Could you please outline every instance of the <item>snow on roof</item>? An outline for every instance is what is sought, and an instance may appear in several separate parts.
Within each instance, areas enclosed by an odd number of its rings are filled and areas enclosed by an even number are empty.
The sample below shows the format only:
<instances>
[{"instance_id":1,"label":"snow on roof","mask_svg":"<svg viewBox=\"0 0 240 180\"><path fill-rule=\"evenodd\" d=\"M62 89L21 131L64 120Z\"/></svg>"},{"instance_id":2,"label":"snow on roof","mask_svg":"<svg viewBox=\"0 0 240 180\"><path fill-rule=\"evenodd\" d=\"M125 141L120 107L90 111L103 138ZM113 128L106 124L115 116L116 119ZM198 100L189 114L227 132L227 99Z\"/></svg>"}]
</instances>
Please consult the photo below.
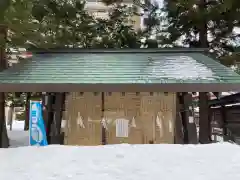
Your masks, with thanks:
<instances>
[{"instance_id":1,"label":"snow on roof","mask_svg":"<svg viewBox=\"0 0 240 180\"><path fill-rule=\"evenodd\" d=\"M232 91L228 92L223 92L222 91L221 96L226 96L238 93L239 92L235 92Z\"/></svg>"},{"instance_id":2,"label":"snow on roof","mask_svg":"<svg viewBox=\"0 0 240 180\"><path fill-rule=\"evenodd\" d=\"M189 56L166 56L166 57L155 59L154 60L149 68L149 69L151 76L159 77L163 77L173 79L186 80L190 79L192 80L203 79L212 80L216 79L216 77L212 71L207 67L205 65L198 62L196 60ZM165 58L165 61L161 60Z\"/></svg>"},{"instance_id":3,"label":"snow on roof","mask_svg":"<svg viewBox=\"0 0 240 180\"><path fill-rule=\"evenodd\" d=\"M154 144L148 145L127 145L129 144L83 147L65 146L55 145L44 147L28 147L4 149L0 149L0 179L4 180L13 179L23 180L27 179L42 180L64 180L68 179L75 180L94 180L98 179L103 180L157 180L161 179L166 180L175 180L179 179L190 180L196 179L201 180L224 180L228 179L235 180L240 180L240 175L239 171L240 165L240 146L227 143L218 144L200 145L158 145Z\"/></svg>"},{"instance_id":4,"label":"snow on roof","mask_svg":"<svg viewBox=\"0 0 240 180\"><path fill-rule=\"evenodd\" d=\"M226 96L232 95L237 93L239 92L228 91L230 92L223 92L219 93L221 94L221 97ZM197 98L199 96L199 92L196 92L196 93L192 95L192 97ZM211 99L216 99L215 95L211 92L209 92L210 94Z\"/></svg>"}]
</instances>

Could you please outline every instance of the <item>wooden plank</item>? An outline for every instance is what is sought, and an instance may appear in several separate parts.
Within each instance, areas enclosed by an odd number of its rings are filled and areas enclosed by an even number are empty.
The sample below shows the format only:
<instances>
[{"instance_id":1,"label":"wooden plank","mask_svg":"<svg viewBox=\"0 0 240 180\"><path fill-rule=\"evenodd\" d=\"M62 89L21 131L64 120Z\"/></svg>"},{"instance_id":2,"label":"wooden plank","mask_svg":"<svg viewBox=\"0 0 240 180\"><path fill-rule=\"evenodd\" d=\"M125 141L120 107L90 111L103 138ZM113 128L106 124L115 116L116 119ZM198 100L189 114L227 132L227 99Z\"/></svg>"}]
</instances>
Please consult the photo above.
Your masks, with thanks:
<instances>
[{"instance_id":1,"label":"wooden plank","mask_svg":"<svg viewBox=\"0 0 240 180\"><path fill-rule=\"evenodd\" d=\"M83 92L85 93L77 92L73 92L66 96L66 115L67 125L65 129L66 134L65 139L65 143L69 145L102 145L101 139L102 133L101 127L102 129L101 120L102 113L101 100L101 93L96 94L91 92Z\"/></svg>"},{"instance_id":2,"label":"wooden plank","mask_svg":"<svg viewBox=\"0 0 240 180\"><path fill-rule=\"evenodd\" d=\"M104 116L105 118L108 122L107 139L107 143L110 144L128 143L131 144L139 144L143 143L141 124L141 119L139 111L140 110L141 98L141 93L138 94L133 92L134 93L124 92L113 92L111 93L105 93L105 109ZM116 137L116 122L119 118L120 119L128 120L129 124L128 133L128 137Z\"/></svg>"}]
</instances>

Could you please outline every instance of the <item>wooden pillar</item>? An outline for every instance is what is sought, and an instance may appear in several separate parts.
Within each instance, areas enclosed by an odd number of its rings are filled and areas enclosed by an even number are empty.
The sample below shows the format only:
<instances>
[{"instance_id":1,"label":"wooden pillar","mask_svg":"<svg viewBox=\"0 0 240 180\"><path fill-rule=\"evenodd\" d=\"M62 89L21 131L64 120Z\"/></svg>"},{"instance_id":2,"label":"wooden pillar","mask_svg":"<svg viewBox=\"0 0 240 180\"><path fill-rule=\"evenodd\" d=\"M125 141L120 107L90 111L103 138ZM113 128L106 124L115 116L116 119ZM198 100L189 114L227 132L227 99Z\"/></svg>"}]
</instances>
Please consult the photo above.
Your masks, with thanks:
<instances>
[{"instance_id":1,"label":"wooden pillar","mask_svg":"<svg viewBox=\"0 0 240 180\"><path fill-rule=\"evenodd\" d=\"M194 116L193 102L192 97L192 93L187 93L185 96L185 109L188 109L187 113L188 119L189 142L191 144L196 144L198 143L197 130L196 124Z\"/></svg>"},{"instance_id":2,"label":"wooden pillar","mask_svg":"<svg viewBox=\"0 0 240 180\"><path fill-rule=\"evenodd\" d=\"M101 92L101 97L102 107L101 111L102 109L102 114L101 117L103 121L105 109L105 93L103 92ZM107 139L106 130L103 124L102 125L102 129L101 127L102 133L102 144L105 145L107 144Z\"/></svg>"},{"instance_id":3,"label":"wooden pillar","mask_svg":"<svg viewBox=\"0 0 240 180\"><path fill-rule=\"evenodd\" d=\"M46 96L47 96L46 111L46 128L47 140L49 144L51 144L50 140L51 142L52 125L54 116L53 108L53 105L54 97L52 93L47 93Z\"/></svg>"},{"instance_id":4,"label":"wooden pillar","mask_svg":"<svg viewBox=\"0 0 240 180\"><path fill-rule=\"evenodd\" d=\"M209 139L210 135L209 134L211 128L210 126L209 117L208 96L207 92L200 92L199 95L199 142L203 144L210 143L211 141L211 139Z\"/></svg>"},{"instance_id":5,"label":"wooden pillar","mask_svg":"<svg viewBox=\"0 0 240 180\"><path fill-rule=\"evenodd\" d=\"M208 107L208 121L209 125L208 123L209 127L209 135L208 133L209 137L210 142L212 142L212 131L213 133L212 125L213 111L209 105Z\"/></svg>"},{"instance_id":6,"label":"wooden pillar","mask_svg":"<svg viewBox=\"0 0 240 180\"><path fill-rule=\"evenodd\" d=\"M63 107L65 102L65 93L55 93L54 111L54 120L52 124L51 131L52 131L51 136L51 141L50 139L51 144L63 144L64 140L64 136L62 132L61 133L62 116Z\"/></svg>"},{"instance_id":7,"label":"wooden pillar","mask_svg":"<svg viewBox=\"0 0 240 180\"><path fill-rule=\"evenodd\" d=\"M42 92L41 98L42 104L42 111L43 117L45 128L46 131L47 125L47 96L46 92Z\"/></svg>"},{"instance_id":8,"label":"wooden pillar","mask_svg":"<svg viewBox=\"0 0 240 180\"><path fill-rule=\"evenodd\" d=\"M54 106L55 107L54 111L55 109L54 123L55 121L55 135L59 135L61 133L61 129L62 117L63 106L65 102L64 93L56 93L56 98Z\"/></svg>"},{"instance_id":9,"label":"wooden pillar","mask_svg":"<svg viewBox=\"0 0 240 180\"><path fill-rule=\"evenodd\" d=\"M192 101L192 94L190 93L184 93L184 104L185 120L188 131L188 138L189 144L196 144L198 143L197 136L197 132L196 125L194 117Z\"/></svg>"},{"instance_id":10,"label":"wooden pillar","mask_svg":"<svg viewBox=\"0 0 240 180\"><path fill-rule=\"evenodd\" d=\"M29 130L29 117L30 103L31 93L29 92L27 92L26 99L26 107L25 105L26 109L25 107L26 111L26 114L24 128L25 131Z\"/></svg>"},{"instance_id":11,"label":"wooden pillar","mask_svg":"<svg viewBox=\"0 0 240 180\"><path fill-rule=\"evenodd\" d=\"M222 120L221 118L222 122L223 136L223 140L226 141L228 140L228 136L227 129L226 124L227 126L226 120L227 122L226 115L226 107L225 106L221 106L221 116Z\"/></svg>"},{"instance_id":12,"label":"wooden pillar","mask_svg":"<svg viewBox=\"0 0 240 180\"><path fill-rule=\"evenodd\" d=\"M181 115L182 103L181 105L179 101L180 99L180 93L177 93L176 104L176 115L175 130L175 134L174 143L177 144L183 144L184 142L183 127Z\"/></svg>"},{"instance_id":13,"label":"wooden pillar","mask_svg":"<svg viewBox=\"0 0 240 180\"><path fill-rule=\"evenodd\" d=\"M186 144L196 144L197 142L197 133L196 126L193 113L192 100L192 94L191 94L184 92L179 95L179 100L181 108L180 113L181 111L181 116L183 131L183 143Z\"/></svg>"},{"instance_id":14,"label":"wooden pillar","mask_svg":"<svg viewBox=\"0 0 240 180\"><path fill-rule=\"evenodd\" d=\"M184 103L185 103L184 100L185 93L179 93L179 102L181 107L180 110L181 119L183 134L183 142L184 144L188 144L189 142L189 135L187 122L188 122L185 110Z\"/></svg>"},{"instance_id":15,"label":"wooden pillar","mask_svg":"<svg viewBox=\"0 0 240 180\"><path fill-rule=\"evenodd\" d=\"M0 92L0 148L6 148L9 146L9 142L7 134L6 124L5 119L5 94L4 92ZM6 44L7 32L7 28L5 25L1 25L0 23L0 71L2 71L7 68L6 52L5 51Z\"/></svg>"}]
</instances>

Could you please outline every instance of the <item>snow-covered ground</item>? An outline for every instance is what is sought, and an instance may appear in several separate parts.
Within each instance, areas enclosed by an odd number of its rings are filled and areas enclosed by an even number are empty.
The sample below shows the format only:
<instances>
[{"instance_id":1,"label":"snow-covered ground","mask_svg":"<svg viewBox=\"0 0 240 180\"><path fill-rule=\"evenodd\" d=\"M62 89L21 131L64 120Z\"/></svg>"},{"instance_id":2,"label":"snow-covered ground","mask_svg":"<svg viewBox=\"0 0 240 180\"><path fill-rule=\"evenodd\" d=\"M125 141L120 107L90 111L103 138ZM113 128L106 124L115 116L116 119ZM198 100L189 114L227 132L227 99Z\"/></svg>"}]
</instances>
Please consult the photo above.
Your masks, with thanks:
<instances>
[{"instance_id":1,"label":"snow-covered ground","mask_svg":"<svg viewBox=\"0 0 240 180\"><path fill-rule=\"evenodd\" d=\"M24 123L20 121L14 121L13 126L13 130L8 132L12 149L0 149L0 180L10 180L14 179L23 180L67 180L65 179L77 180L81 179L86 180L167 180L228 180L226 179L236 180L240 180L240 146L228 143L222 143L203 145L168 145L164 144L160 145L155 144L141 145L133 145L123 144L119 145L93 146L81 146L83 147L54 145L43 147L34 147L28 146L28 132L23 131Z\"/></svg>"},{"instance_id":2,"label":"snow-covered ground","mask_svg":"<svg viewBox=\"0 0 240 180\"><path fill-rule=\"evenodd\" d=\"M121 144L123 145L110 145L94 147L80 147L55 145L44 147L24 147L5 149L0 149L0 179L5 180L10 180L14 179L23 180L64 180L68 179L77 180L146 180L200 180L228 180L226 179L236 180L240 180L240 147L236 145L225 143L220 144L202 145L133 145Z\"/></svg>"},{"instance_id":3,"label":"snow-covered ground","mask_svg":"<svg viewBox=\"0 0 240 180\"><path fill-rule=\"evenodd\" d=\"M24 121L13 121L12 130L13 131L10 131L8 126L7 125L9 139L10 141L10 147L17 147L28 146L29 144L29 133L28 131L24 131Z\"/></svg>"}]
</instances>

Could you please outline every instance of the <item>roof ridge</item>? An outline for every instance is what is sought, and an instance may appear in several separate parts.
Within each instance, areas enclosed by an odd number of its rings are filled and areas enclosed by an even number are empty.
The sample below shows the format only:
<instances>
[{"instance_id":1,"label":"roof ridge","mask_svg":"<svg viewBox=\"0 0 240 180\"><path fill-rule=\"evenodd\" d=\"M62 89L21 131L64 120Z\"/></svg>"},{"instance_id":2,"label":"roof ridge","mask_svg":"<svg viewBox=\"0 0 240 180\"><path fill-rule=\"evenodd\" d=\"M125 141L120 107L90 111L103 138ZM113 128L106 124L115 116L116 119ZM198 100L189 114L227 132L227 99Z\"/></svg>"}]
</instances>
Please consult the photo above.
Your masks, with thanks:
<instances>
[{"instance_id":1,"label":"roof ridge","mask_svg":"<svg viewBox=\"0 0 240 180\"><path fill-rule=\"evenodd\" d=\"M36 54L40 54L57 53L203 53L208 49L202 48L142 48L134 49L130 48L112 49L97 49L91 48L87 49L83 48L52 48L48 49L34 48L35 49L30 49L28 50Z\"/></svg>"}]
</instances>

